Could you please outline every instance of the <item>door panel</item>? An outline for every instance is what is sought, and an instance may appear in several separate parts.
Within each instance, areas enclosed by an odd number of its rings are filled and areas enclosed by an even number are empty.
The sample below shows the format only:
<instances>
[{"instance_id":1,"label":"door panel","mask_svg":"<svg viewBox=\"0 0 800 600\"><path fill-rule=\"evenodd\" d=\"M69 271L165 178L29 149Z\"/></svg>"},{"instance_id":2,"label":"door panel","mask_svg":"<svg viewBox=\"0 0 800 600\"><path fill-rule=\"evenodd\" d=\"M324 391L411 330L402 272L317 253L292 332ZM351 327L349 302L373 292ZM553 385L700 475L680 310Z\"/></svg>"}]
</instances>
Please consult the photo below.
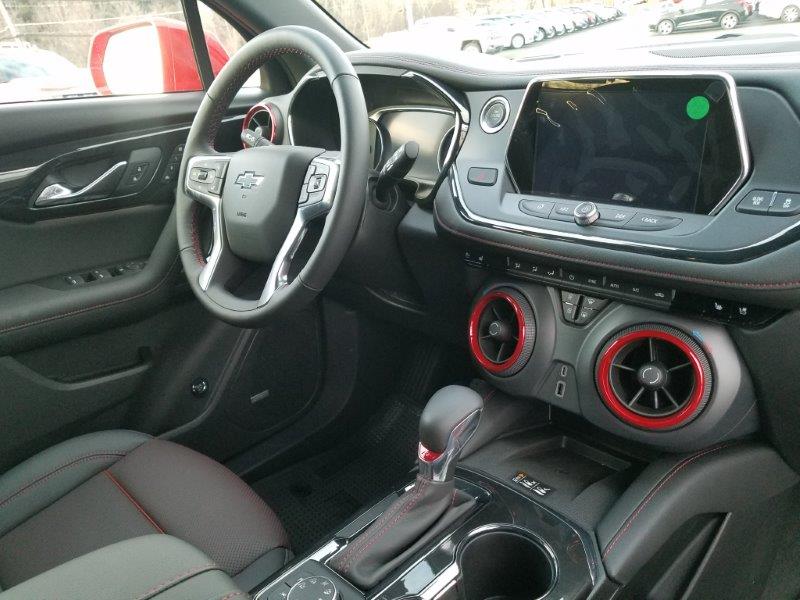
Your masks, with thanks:
<instances>
[{"instance_id":1,"label":"door panel","mask_svg":"<svg viewBox=\"0 0 800 600\"><path fill-rule=\"evenodd\" d=\"M177 177L178 149L184 141L203 94L186 93L156 96L115 97L0 105L0 406L3 435L0 439L0 472L37 451L67 437L102 428L126 426L148 383L167 365L177 362L170 353L193 351L176 342L188 328L212 327L210 320L199 319L181 270L172 211ZM243 114L264 92L245 88L228 112L216 144L222 149L237 150ZM119 163L125 163L109 180L80 197L43 206L35 202L45 188L57 184L71 191L80 190ZM146 163L135 180L137 164Z\"/></svg>"},{"instance_id":2,"label":"door panel","mask_svg":"<svg viewBox=\"0 0 800 600\"><path fill-rule=\"evenodd\" d=\"M162 96L159 104L150 96L43 102L0 107L0 140L9 140L48 113L49 131L27 137L22 147L0 141L0 164L12 167L0 177L0 323L0 355L110 326L141 316L164 303L179 273L174 226L170 218L180 148L201 97L193 93ZM43 188L56 183L72 188L81 186L80 176L90 182L111 163L128 162L118 183L104 193L78 202L46 207L35 206ZM260 91L245 88L232 106L218 143L229 146L237 140L242 116ZM71 143L44 144L35 152L26 146L31 138L60 140L72 136ZM143 179L131 188L132 166L146 164ZM119 132L93 139L81 136L100 129ZM150 124L170 122L171 126L154 130ZM150 152L143 158L136 158L141 151ZM109 121L98 129L101 118ZM80 165L90 165L80 174Z\"/></svg>"}]
</instances>

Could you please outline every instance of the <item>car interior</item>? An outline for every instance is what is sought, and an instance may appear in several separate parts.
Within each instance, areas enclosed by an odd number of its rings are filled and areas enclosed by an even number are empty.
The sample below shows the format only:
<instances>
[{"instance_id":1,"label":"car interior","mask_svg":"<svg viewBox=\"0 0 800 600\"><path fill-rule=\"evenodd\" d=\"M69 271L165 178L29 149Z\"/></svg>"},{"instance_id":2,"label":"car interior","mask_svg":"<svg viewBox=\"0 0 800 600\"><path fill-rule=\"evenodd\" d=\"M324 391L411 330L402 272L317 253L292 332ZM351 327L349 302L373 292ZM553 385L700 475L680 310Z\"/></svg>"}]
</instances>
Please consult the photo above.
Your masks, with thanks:
<instances>
[{"instance_id":1,"label":"car interior","mask_svg":"<svg viewBox=\"0 0 800 600\"><path fill-rule=\"evenodd\" d=\"M229 56L208 40L195 0L182 1L186 27L155 19L148 25L176 50L161 73L194 87L171 93L117 93L0 105L0 599L368 600L789 599L800 595L800 38L731 38L724 46L695 42L509 62L478 54L467 62L443 53L370 49L312 0L210 0L206 3L247 42ZM132 29L118 26L94 37L88 64L99 90L116 85L103 62L113 56L133 72L141 67L132 48L116 43Z\"/></svg>"}]
</instances>

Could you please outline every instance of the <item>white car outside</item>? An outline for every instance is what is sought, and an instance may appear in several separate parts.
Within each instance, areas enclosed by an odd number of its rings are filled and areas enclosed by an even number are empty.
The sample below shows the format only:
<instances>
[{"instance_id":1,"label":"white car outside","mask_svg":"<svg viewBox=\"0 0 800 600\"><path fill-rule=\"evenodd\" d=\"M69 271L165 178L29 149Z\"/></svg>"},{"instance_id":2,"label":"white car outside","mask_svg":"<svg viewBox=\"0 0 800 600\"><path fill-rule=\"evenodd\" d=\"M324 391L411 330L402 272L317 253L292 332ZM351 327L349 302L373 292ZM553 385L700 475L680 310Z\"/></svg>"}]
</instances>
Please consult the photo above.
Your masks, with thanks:
<instances>
[{"instance_id":1,"label":"white car outside","mask_svg":"<svg viewBox=\"0 0 800 600\"><path fill-rule=\"evenodd\" d=\"M794 23L800 21L800 0L761 0L758 11L760 15L770 18L779 19L787 23Z\"/></svg>"}]
</instances>

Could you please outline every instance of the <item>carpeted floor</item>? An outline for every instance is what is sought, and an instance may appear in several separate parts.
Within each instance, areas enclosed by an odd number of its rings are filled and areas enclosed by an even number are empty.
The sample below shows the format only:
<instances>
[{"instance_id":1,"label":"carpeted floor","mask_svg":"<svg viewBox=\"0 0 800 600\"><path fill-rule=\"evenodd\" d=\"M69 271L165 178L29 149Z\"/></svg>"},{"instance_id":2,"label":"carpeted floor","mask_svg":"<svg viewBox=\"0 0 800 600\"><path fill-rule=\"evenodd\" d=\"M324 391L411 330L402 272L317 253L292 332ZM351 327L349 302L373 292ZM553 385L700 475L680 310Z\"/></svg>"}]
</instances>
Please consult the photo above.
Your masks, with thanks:
<instances>
[{"instance_id":1,"label":"carpeted floor","mask_svg":"<svg viewBox=\"0 0 800 600\"><path fill-rule=\"evenodd\" d=\"M313 548L315 543L327 538L334 529L362 510L412 479L410 472L415 463L420 407L408 397L398 394L387 399L381 409L368 420L360 429L341 439L340 443L324 452L256 482L252 486L278 514L290 535L294 551L298 554Z\"/></svg>"}]
</instances>

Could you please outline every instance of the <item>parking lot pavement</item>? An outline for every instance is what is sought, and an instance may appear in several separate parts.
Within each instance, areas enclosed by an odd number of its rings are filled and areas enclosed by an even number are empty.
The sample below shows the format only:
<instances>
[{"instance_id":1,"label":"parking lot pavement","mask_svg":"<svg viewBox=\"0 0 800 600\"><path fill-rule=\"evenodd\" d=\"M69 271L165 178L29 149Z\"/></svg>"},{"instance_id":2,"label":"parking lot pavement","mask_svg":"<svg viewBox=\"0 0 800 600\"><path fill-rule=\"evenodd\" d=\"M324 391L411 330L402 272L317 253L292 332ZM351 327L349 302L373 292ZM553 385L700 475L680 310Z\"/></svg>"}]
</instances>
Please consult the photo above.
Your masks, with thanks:
<instances>
[{"instance_id":1,"label":"parking lot pavement","mask_svg":"<svg viewBox=\"0 0 800 600\"><path fill-rule=\"evenodd\" d=\"M541 41L517 50L502 51L497 55L512 59L522 59L535 56L553 54L581 53L666 43L680 43L714 39L724 34L757 34L778 33L800 35L800 23L787 24L754 14L738 27L727 32L719 28L688 30L676 32L668 36L661 36L648 31L647 18L640 16L626 16L614 21L583 30Z\"/></svg>"}]
</instances>

